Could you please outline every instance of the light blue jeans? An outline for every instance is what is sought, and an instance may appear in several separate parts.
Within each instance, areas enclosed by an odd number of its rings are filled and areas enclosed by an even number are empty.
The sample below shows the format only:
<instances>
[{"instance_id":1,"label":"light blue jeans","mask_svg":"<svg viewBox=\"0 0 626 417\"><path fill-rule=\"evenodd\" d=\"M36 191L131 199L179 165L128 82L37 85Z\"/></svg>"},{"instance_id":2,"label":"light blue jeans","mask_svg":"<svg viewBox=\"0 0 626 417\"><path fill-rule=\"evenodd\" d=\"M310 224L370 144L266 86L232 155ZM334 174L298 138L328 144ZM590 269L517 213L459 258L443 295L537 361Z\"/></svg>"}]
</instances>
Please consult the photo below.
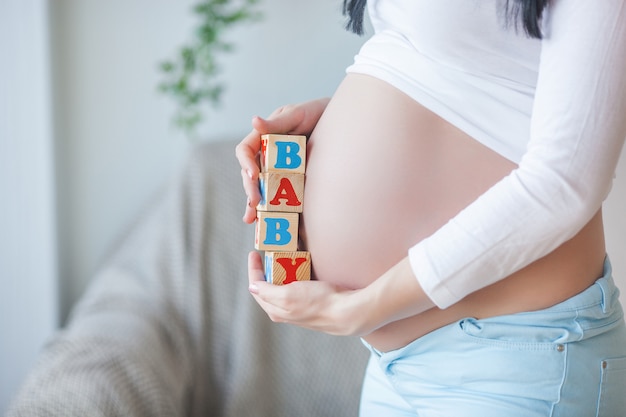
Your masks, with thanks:
<instances>
[{"instance_id":1,"label":"light blue jeans","mask_svg":"<svg viewBox=\"0 0 626 417\"><path fill-rule=\"evenodd\" d=\"M383 353L369 347L372 354L365 376L361 402L360 417L394 417L398 416L447 417L626 417L626 328L616 286L611 275L611 267L607 258L604 275L584 292L548 309L480 320L467 318L434 331L397 350Z\"/></svg>"}]
</instances>

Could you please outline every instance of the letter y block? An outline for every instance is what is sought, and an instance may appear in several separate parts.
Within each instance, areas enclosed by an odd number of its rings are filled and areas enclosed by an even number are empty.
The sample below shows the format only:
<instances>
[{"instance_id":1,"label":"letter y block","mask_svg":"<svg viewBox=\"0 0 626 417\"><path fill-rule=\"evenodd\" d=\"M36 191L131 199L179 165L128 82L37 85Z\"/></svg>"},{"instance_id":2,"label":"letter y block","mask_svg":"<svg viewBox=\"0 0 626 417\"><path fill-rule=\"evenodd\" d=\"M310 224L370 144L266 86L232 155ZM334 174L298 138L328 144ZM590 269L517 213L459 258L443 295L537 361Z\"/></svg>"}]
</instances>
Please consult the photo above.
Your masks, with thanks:
<instances>
[{"instance_id":1,"label":"letter y block","mask_svg":"<svg viewBox=\"0 0 626 417\"><path fill-rule=\"evenodd\" d=\"M278 285L282 285L297 281L310 280L311 270L311 260L309 252L301 251L295 252L265 252L265 273L266 281L272 284Z\"/></svg>"}]
</instances>

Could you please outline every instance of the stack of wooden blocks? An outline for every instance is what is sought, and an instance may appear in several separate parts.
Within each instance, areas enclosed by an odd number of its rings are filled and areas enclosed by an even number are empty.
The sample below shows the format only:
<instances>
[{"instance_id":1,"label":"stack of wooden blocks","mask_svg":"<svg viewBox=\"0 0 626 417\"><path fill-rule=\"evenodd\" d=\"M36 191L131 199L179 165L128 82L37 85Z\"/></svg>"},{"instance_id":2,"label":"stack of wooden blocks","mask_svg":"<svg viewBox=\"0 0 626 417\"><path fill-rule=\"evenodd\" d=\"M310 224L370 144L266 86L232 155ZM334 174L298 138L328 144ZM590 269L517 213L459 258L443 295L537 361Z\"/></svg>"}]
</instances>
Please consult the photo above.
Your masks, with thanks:
<instances>
[{"instance_id":1,"label":"stack of wooden blocks","mask_svg":"<svg viewBox=\"0 0 626 417\"><path fill-rule=\"evenodd\" d=\"M261 200L257 207L257 217L255 235L255 250L265 251L264 264L266 281L278 285L288 284L297 280L310 280L311 262L310 252L298 251L298 228L303 206L306 160L306 137L298 135L285 135L269 134L261 136L261 173L259 179Z\"/></svg>"}]
</instances>

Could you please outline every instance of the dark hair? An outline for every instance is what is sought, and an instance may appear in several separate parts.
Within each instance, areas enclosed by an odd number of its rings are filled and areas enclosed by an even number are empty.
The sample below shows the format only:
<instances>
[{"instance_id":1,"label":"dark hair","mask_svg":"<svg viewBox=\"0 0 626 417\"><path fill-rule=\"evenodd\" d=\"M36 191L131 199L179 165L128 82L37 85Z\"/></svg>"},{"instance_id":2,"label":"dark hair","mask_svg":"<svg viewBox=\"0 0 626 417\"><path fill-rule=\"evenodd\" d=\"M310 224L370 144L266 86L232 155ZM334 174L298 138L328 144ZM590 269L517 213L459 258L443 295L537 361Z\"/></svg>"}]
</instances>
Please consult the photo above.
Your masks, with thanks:
<instances>
[{"instance_id":1,"label":"dark hair","mask_svg":"<svg viewBox=\"0 0 626 417\"><path fill-rule=\"evenodd\" d=\"M542 35L540 24L543 12L549 0L506 0L506 14L509 21L512 19L522 22L524 30L529 37L541 39Z\"/></svg>"},{"instance_id":2,"label":"dark hair","mask_svg":"<svg viewBox=\"0 0 626 417\"><path fill-rule=\"evenodd\" d=\"M543 11L549 0L506 0L505 5L506 9L505 14L507 18L507 23L512 20L519 21L523 24L524 30L528 36L540 39L542 35L540 24ZM349 19L345 28L359 35L363 34L363 22L366 0L343 0L343 14L348 16Z\"/></svg>"}]
</instances>

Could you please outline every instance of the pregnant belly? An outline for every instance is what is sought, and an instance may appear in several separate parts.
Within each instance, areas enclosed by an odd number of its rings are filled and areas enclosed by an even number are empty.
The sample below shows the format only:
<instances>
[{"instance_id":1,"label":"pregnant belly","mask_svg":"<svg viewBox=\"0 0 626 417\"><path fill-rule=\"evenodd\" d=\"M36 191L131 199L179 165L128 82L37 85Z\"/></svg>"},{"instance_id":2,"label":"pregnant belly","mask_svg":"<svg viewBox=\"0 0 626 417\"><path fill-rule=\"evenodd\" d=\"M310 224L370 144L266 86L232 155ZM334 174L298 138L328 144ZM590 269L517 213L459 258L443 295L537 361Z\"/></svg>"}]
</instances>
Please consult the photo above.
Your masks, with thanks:
<instances>
[{"instance_id":1,"label":"pregnant belly","mask_svg":"<svg viewBox=\"0 0 626 417\"><path fill-rule=\"evenodd\" d=\"M367 76L351 74L341 84L308 142L308 157L301 238L304 246L311 252L314 278L333 282L349 288L359 288L367 285L407 254L408 248L428 236L493 184L512 170L514 164L491 151L385 82Z\"/></svg>"},{"instance_id":2,"label":"pregnant belly","mask_svg":"<svg viewBox=\"0 0 626 417\"><path fill-rule=\"evenodd\" d=\"M314 278L354 289L366 286L407 255L408 248L427 237L513 169L515 165L479 143L384 82L362 75L349 75L339 87L309 140L303 216L301 226L302 243L311 253ZM546 308L564 300L585 289L601 275L605 252L601 211L577 235L554 251L503 280L474 293L446 310L434 308L416 316L391 323L364 337L370 344L382 351L398 348L435 329L465 317L482 318Z\"/></svg>"}]
</instances>

